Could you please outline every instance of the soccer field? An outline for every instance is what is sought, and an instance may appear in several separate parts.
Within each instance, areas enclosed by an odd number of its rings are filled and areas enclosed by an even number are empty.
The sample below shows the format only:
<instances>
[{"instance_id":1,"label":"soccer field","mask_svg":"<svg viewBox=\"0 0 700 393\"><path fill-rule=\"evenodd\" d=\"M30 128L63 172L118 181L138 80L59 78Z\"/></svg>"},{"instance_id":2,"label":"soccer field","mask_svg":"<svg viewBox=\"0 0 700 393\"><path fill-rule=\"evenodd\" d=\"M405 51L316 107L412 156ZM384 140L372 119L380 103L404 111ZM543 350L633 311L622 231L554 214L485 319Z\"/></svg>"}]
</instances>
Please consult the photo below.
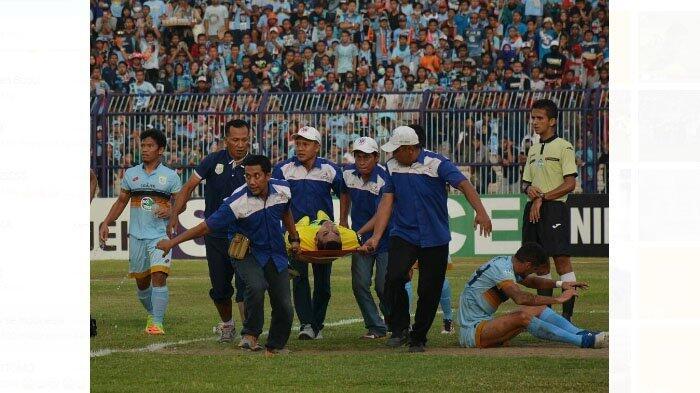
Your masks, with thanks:
<instances>
[{"instance_id":1,"label":"soccer field","mask_svg":"<svg viewBox=\"0 0 700 393\"><path fill-rule=\"evenodd\" d=\"M206 261L174 260L172 276L168 280L170 299L165 322L166 335L154 337L144 334L145 312L136 297L134 280L126 277L127 261L92 261L91 266L91 314L98 322L98 336L91 339L91 387L93 391L164 391L213 392L225 390L238 392L259 391L347 391L370 392L397 391L541 391L608 391L608 349L586 350L551 342L541 342L525 332L512 341L510 347L491 349L465 349L458 347L457 334L441 335L442 314L439 310L429 336L425 354L408 354L407 347L392 349L385 346L385 340L362 340L358 338L366 331L351 290L349 257L334 262L332 278L332 294L322 340L297 341L298 323L296 316L288 347L292 353L271 358L241 350L235 344L219 344L211 329L218 323L218 315L208 295L210 287ZM588 282L592 287L577 299L574 323L589 329L608 330L608 258L574 258L577 279ZM456 320L459 295L469 275L488 258L453 258L455 268L446 272L452 288L452 307ZM515 305L510 301L499 308L499 314L513 309ZM234 313L238 332L241 326L236 308ZM266 333L269 320L269 303L266 303Z\"/></svg>"}]
</instances>

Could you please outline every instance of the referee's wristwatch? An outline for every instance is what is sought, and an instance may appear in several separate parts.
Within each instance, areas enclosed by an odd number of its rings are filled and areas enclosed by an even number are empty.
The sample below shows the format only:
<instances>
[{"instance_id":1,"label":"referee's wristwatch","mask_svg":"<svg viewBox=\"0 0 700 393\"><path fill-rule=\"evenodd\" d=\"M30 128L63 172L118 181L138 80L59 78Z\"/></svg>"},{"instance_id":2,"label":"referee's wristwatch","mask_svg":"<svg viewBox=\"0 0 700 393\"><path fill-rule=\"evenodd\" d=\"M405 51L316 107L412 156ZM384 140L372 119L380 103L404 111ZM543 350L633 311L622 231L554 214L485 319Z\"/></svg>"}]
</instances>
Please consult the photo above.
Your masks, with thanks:
<instances>
[{"instance_id":1,"label":"referee's wristwatch","mask_svg":"<svg viewBox=\"0 0 700 393\"><path fill-rule=\"evenodd\" d=\"M543 192L539 192L538 195L538 197L542 199L543 203L545 200L545 193Z\"/></svg>"}]
</instances>

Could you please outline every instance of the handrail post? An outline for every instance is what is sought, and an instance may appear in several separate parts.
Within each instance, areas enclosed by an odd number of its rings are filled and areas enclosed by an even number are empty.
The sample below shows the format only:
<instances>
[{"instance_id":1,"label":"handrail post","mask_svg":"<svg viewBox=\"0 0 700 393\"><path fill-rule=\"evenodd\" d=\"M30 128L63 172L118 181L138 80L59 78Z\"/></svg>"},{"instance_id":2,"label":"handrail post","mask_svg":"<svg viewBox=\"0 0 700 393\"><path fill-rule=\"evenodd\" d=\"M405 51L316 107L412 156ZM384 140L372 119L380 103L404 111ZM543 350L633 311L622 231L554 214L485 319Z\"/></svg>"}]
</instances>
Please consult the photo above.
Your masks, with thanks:
<instances>
[{"instance_id":1,"label":"handrail post","mask_svg":"<svg viewBox=\"0 0 700 393\"><path fill-rule=\"evenodd\" d=\"M264 121L267 105L269 98L269 91L264 92L259 104L256 112L257 116L257 123L256 130L258 146L258 154L268 153L263 148L263 143L264 125L265 127Z\"/></svg>"}]
</instances>

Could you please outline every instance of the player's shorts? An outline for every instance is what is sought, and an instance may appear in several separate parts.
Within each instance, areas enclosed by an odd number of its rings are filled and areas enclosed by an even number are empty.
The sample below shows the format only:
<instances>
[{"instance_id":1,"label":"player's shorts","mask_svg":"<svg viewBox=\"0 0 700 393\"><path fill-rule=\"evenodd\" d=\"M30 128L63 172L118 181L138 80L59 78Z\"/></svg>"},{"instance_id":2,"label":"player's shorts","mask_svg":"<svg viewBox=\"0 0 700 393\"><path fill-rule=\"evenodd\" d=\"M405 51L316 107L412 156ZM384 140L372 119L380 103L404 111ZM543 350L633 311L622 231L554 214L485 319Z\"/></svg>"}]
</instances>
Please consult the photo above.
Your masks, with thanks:
<instances>
[{"instance_id":1,"label":"player's shorts","mask_svg":"<svg viewBox=\"0 0 700 393\"><path fill-rule=\"evenodd\" d=\"M458 320L460 321L459 336L459 340L460 346L472 348L480 347L480 336L485 322L493 319L493 315L492 312L486 311L477 303L467 297L462 296L460 299L460 315ZM461 315L463 313L466 315Z\"/></svg>"},{"instance_id":2,"label":"player's shorts","mask_svg":"<svg viewBox=\"0 0 700 393\"><path fill-rule=\"evenodd\" d=\"M530 210L532 202L527 203L524 210L522 236L522 242L535 242L543 247L549 257L562 255L567 256L571 256L570 231L570 212L565 203L558 201L547 201L542 204L540 211L540 220L536 223L530 223L529 218Z\"/></svg>"},{"instance_id":3,"label":"player's shorts","mask_svg":"<svg viewBox=\"0 0 700 393\"><path fill-rule=\"evenodd\" d=\"M167 255L163 257L163 251L156 248L156 244L163 239L167 239L167 235L156 239L140 239L130 236L129 239L129 277L136 278L143 278L155 272L159 272L170 273L172 250L169 251Z\"/></svg>"},{"instance_id":4,"label":"player's shorts","mask_svg":"<svg viewBox=\"0 0 700 393\"><path fill-rule=\"evenodd\" d=\"M494 318L490 316L485 319L474 321L470 321L464 326L460 326L459 335L459 340L460 346L470 348L481 348L480 338L485 322L486 322Z\"/></svg>"}]
</instances>

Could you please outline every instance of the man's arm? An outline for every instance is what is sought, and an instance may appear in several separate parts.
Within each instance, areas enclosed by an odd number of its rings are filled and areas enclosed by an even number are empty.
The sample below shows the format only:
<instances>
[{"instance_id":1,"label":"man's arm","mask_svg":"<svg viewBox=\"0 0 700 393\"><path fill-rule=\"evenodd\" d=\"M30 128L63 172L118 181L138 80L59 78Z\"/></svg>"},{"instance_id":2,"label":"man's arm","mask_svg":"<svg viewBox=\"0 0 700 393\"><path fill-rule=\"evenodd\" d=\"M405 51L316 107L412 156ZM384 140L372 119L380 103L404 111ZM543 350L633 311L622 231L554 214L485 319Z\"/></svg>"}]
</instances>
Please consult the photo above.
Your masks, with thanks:
<instances>
[{"instance_id":1,"label":"man's arm","mask_svg":"<svg viewBox=\"0 0 700 393\"><path fill-rule=\"evenodd\" d=\"M92 201L95 195L97 187L97 182L98 184L97 178L93 170L91 168L90 173L90 201Z\"/></svg>"},{"instance_id":2,"label":"man's arm","mask_svg":"<svg viewBox=\"0 0 700 393\"><path fill-rule=\"evenodd\" d=\"M101 241L104 242L107 240L109 232L108 224L115 221L121 214L129 202L130 196L130 191L121 189L120 193L117 199L111 208L107 216L104 221L100 224L99 235Z\"/></svg>"},{"instance_id":3,"label":"man's arm","mask_svg":"<svg viewBox=\"0 0 700 393\"><path fill-rule=\"evenodd\" d=\"M198 175L193 174L185 184L181 192L177 193L177 197L175 198L175 202L171 211L170 217L167 228L167 233L170 234L174 233L178 224L178 217L185 209L192 192L201 181Z\"/></svg>"},{"instance_id":4,"label":"man's arm","mask_svg":"<svg viewBox=\"0 0 700 393\"><path fill-rule=\"evenodd\" d=\"M474 208L476 215L474 223L475 230L478 224L480 228L480 234L483 236L489 236L492 230L492 224L475 188L471 184L468 180L464 179L459 183L457 188L462 192L472 207Z\"/></svg>"},{"instance_id":5,"label":"man's arm","mask_svg":"<svg viewBox=\"0 0 700 393\"><path fill-rule=\"evenodd\" d=\"M532 274L528 276L519 283L529 288L538 289L551 289L555 288L560 287L564 290L571 289L577 289L579 288L584 289L588 289L588 284L585 282L559 282L559 286L557 286L557 281L549 279Z\"/></svg>"},{"instance_id":6,"label":"man's arm","mask_svg":"<svg viewBox=\"0 0 700 393\"><path fill-rule=\"evenodd\" d=\"M559 297L553 297L536 295L528 292L522 291L519 286L515 284L512 284L501 287L501 290L518 305L534 306L538 306L556 304L561 304L577 294L575 289L569 289L565 291Z\"/></svg>"},{"instance_id":7,"label":"man's arm","mask_svg":"<svg viewBox=\"0 0 700 393\"><path fill-rule=\"evenodd\" d=\"M351 204L351 200L349 192L342 192L340 196L340 212L339 225L349 229L348 222L348 216Z\"/></svg>"},{"instance_id":8,"label":"man's arm","mask_svg":"<svg viewBox=\"0 0 700 393\"><path fill-rule=\"evenodd\" d=\"M566 195L575 189L575 175L569 175L564 177L564 181L561 185L554 189L544 194L544 200L547 201L555 200L560 197Z\"/></svg>"},{"instance_id":9,"label":"man's arm","mask_svg":"<svg viewBox=\"0 0 700 393\"><path fill-rule=\"evenodd\" d=\"M296 241L289 241L292 248L292 252L295 253L299 251L300 247L300 236L296 229L296 226L291 211L292 210L288 208L283 214L282 219L283 224L285 227L291 239Z\"/></svg>"},{"instance_id":10,"label":"man's arm","mask_svg":"<svg viewBox=\"0 0 700 393\"><path fill-rule=\"evenodd\" d=\"M393 193L384 193L374 217L369 221L374 220L374 230L372 238L368 239L361 248L370 252L376 248L388 224L392 211L394 199Z\"/></svg>"},{"instance_id":11,"label":"man's arm","mask_svg":"<svg viewBox=\"0 0 700 393\"><path fill-rule=\"evenodd\" d=\"M160 240L155 247L163 251L164 258L170 250L175 246L181 243L203 236L211 232L205 221L201 223L195 227L188 229L188 230L172 239L166 239Z\"/></svg>"}]
</instances>

